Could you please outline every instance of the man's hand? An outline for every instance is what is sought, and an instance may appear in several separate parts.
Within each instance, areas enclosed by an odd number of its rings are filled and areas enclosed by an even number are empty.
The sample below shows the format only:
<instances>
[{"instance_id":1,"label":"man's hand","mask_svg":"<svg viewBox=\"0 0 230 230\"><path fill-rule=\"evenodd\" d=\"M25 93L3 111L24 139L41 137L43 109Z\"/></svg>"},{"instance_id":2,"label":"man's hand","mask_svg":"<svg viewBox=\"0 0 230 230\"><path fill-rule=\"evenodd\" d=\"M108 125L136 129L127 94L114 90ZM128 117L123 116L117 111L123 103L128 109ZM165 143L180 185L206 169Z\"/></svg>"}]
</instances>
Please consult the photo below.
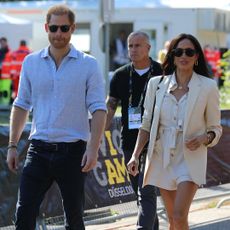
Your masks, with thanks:
<instances>
[{"instance_id":1,"label":"man's hand","mask_svg":"<svg viewBox=\"0 0 230 230\"><path fill-rule=\"evenodd\" d=\"M16 174L18 169L19 160L17 150L16 148L12 148L8 149L7 155L7 159L6 161L8 165L8 167L10 170L11 171Z\"/></svg>"},{"instance_id":2,"label":"man's hand","mask_svg":"<svg viewBox=\"0 0 230 230\"><path fill-rule=\"evenodd\" d=\"M82 172L87 172L91 170L96 166L97 162L98 155L98 151L96 152L89 149L86 149L86 150L83 156L81 165L83 168L82 167Z\"/></svg>"},{"instance_id":3,"label":"man's hand","mask_svg":"<svg viewBox=\"0 0 230 230\"><path fill-rule=\"evenodd\" d=\"M133 155L127 165L128 170L129 174L134 175L132 176L136 176L139 172L138 168L139 164L139 160L137 159L136 159Z\"/></svg>"}]
</instances>

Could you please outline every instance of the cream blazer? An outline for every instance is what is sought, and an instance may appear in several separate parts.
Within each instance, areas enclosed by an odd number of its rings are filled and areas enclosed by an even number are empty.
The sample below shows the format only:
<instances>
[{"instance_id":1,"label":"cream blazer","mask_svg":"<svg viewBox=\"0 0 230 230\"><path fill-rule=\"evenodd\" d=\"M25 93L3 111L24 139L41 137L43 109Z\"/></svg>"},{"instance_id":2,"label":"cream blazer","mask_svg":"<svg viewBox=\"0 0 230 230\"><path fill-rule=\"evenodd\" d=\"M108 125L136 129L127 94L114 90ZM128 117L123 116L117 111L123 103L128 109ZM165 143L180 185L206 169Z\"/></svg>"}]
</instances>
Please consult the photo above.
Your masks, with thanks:
<instances>
[{"instance_id":1,"label":"cream blazer","mask_svg":"<svg viewBox=\"0 0 230 230\"><path fill-rule=\"evenodd\" d=\"M208 147L211 147L217 144L222 134L222 128L220 124L221 116L219 105L219 94L216 82L213 80L193 72L193 74L189 84L189 89L183 129L183 137L184 143L187 138L203 134L208 131L214 131L216 135L215 138ZM161 106L162 104L163 98L168 88L172 75L169 75L164 77L163 81L158 85L161 76L156 77L151 79L148 84L144 106L145 109L141 129L148 131L150 134L149 146L146 159L143 186L150 184L150 176L149 169L151 164L152 154L154 154L154 149L159 123ZM184 144L183 149L184 157L188 167L189 171L194 182L199 185L206 183L207 153L207 146L202 145L194 151L190 151ZM156 93L156 102L152 124L151 126L152 111L155 95Z\"/></svg>"}]
</instances>

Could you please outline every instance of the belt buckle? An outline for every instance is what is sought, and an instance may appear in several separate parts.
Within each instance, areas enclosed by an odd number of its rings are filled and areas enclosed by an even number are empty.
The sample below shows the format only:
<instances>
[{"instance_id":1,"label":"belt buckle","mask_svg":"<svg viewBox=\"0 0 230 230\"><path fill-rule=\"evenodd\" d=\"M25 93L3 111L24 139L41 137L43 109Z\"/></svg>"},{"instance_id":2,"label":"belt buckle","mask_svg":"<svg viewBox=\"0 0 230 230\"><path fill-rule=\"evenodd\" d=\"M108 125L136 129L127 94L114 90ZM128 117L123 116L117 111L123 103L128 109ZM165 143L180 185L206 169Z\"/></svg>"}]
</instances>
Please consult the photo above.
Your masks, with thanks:
<instances>
[{"instance_id":1,"label":"belt buckle","mask_svg":"<svg viewBox=\"0 0 230 230\"><path fill-rule=\"evenodd\" d=\"M58 144L52 143L52 147L54 148L54 151L58 151Z\"/></svg>"}]
</instances>

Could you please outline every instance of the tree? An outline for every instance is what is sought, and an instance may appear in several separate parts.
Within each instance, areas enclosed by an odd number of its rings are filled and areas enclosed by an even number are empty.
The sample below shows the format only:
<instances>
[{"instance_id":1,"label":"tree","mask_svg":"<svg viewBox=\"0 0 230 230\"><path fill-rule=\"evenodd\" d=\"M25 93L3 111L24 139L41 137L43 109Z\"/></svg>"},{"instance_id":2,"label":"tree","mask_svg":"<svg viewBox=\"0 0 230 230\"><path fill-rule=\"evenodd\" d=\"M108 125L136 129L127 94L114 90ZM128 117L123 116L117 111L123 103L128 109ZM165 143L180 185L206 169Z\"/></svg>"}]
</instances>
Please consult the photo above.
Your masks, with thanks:
<instances>
[{"instance_id":1,"label":"tree","mask_svg":"<svg viewBox=\"0 0 230 230\"><path fill-rule=\"evenodd\" d=\"M223 69L221 78L224 80L223 86L220 89L220 95L221 105L222 109L230 109L230 50L229 50L223 54L223 58L221 60L220 64L222 69Z\"/></svg>"}]
</instances>

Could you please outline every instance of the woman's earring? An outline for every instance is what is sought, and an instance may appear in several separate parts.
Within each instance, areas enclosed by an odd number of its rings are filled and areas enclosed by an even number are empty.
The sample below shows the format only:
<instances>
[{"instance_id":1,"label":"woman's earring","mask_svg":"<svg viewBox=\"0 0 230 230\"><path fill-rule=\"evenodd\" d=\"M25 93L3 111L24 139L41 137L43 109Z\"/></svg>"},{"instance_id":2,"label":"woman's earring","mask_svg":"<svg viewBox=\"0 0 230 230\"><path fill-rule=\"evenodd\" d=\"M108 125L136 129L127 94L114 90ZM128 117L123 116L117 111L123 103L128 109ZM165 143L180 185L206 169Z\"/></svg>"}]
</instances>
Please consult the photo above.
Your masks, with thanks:
<instances>
[{"instance_id":1,"label":"woman's earring","mask_svg":"<svg viewBox=\"0 0 230 230\"><path fill-rule=\"evenodd\" d=\"M196 60L194 64L196 65L194 66L198 66L198 60Z\"/></svg>"}]
</instances>

